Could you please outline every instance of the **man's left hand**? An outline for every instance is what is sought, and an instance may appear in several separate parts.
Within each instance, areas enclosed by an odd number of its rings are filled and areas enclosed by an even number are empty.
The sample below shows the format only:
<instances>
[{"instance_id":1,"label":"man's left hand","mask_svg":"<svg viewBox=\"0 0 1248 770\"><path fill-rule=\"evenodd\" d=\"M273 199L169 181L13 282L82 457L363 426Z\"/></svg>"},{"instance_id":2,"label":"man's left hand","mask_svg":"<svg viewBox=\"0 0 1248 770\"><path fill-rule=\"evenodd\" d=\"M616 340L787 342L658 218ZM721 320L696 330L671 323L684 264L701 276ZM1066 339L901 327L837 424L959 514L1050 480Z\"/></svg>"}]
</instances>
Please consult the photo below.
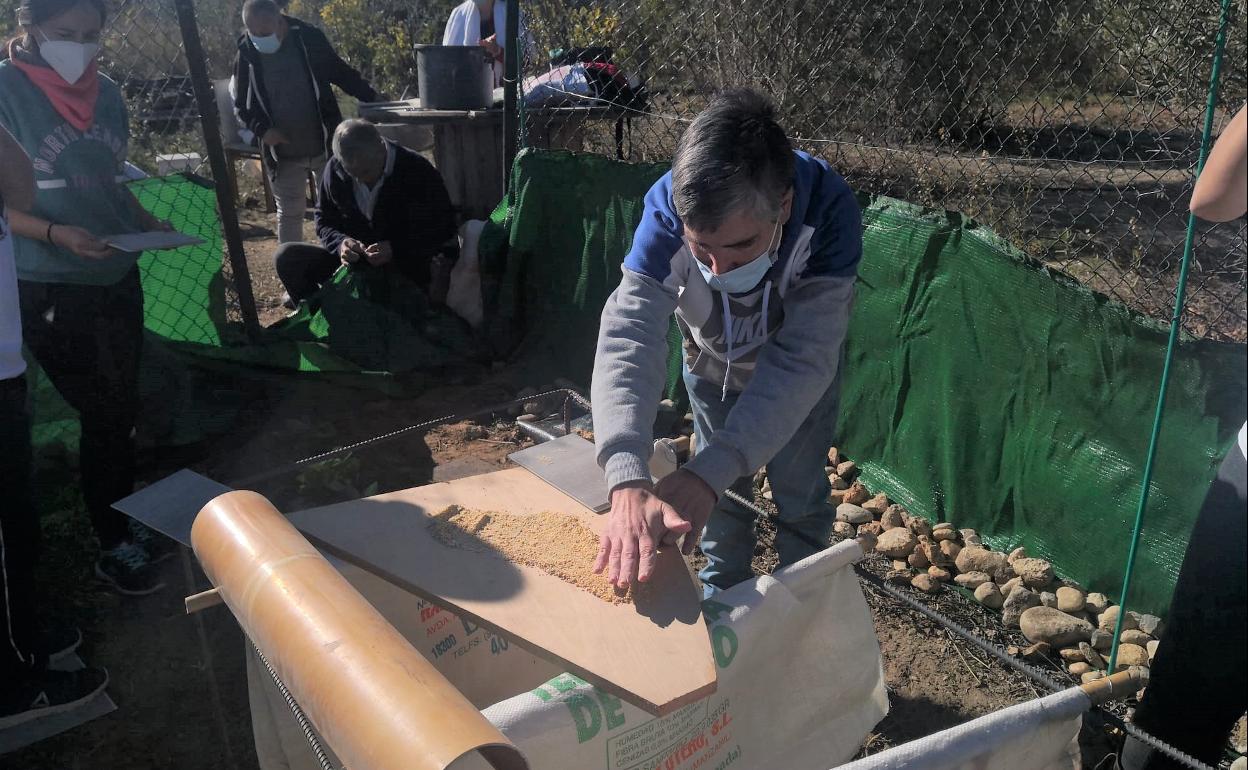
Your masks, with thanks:
<instances>
[{"instance_id":1,"label":"man's left hand","mask_svg":"<svg viewBox=\"0 0 1248 770\"><path fill-rule=\"evenodd\" d=\"M674 509L687 521L691 523L691 530L685 535L681 550L684 555L690 555L700 540L703 530L717 500L717 496L710 486L697 475L682 469L670 474L659 481L655 488L655 494Z\"/></svg>"},{"instance_id":2,"label":"man's left hand","mask_svg":"<svg viewBox=\"0 0 1248 770\"><path fill-rule=\"evenodd\" d=\"M384 241L368 246L365 251L365 256L370 265L378 267L389 263L393 257L393 251L390 241Z\"/></svg>"}]
</instances>

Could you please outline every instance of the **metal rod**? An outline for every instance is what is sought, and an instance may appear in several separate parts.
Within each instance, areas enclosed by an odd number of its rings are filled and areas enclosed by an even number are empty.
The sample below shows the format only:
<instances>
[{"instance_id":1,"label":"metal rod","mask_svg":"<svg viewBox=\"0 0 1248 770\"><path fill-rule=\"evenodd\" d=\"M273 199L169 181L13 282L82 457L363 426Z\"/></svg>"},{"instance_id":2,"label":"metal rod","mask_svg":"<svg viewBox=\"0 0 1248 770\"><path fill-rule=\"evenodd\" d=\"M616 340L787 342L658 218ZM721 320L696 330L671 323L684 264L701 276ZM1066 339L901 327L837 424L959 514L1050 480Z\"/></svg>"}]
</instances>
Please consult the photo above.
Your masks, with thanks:
<instances>
[{"instance_id":1,"label":"metal rod","mask_svg":"<svg viewBox=\"0 0 1248 770\"><path fill-rule=\"evenodd\" d=\"M485 414L504 411L510 407L533 400L542 399L555 395L564 395L588 410L590 403L574 391L567 389L556 389L534 395L497 403L481 409L466 413L447 415L411 425L383 434L325 451L279 467L227 482L227 486L237 489L245 489L256 483L297 470L307 465L328 459L353 450L395 439L411 432L429 428Z\"/></svg>"},{"instance_id":2,"label":"metal rod","mask_svg":"<svg viewBox=\"0 0 1248 770\"><path fill-rule=\"evenodd\" d=\"M315 731L312 727L302 709L257 645L248 637L248 642L257 658L269 674L279 693L283 698L291 712L293 717L303 733L308 744L322 770L336 770L330 761Z\"/></svg>"},{"instance_id":3,"label":"metal rod","mask_svg":"<svg viewBox=\"0 0 1248 770\"><path fill-rule=\"evenodd\" d=\"M220 131L220 125L214 90L206 68L206 59L199 34L193 0L174 0L186 58L195 94L204 140L212 174L223 231L244 326L249 336L254 338L260 328L256 306L232 189L228 181L231 175Z\"/></svg>"},{"instance_id":4,"label":"metal rod","mask_svg":"<svg viewBox=\"0 0 1248 770\"><path fill-rule=\"evenodd\" d=\"M1172 362L1179 343L1187 282L1192 257L1196 224L1196 215L1189 213L1188 223L1176 292L1170 331L1159 389L1153 425L1146 457L1136 515L1131 535L1117 617L1108 664L1111 674L1115 670L1121 641L1135 562L1148 502L1153 471L1165 409ZM1197 179L1203 169L1209 150L1222 59L1225 47L1231 0L1221 0L1221 14L1213 57L1201 145L1197 165Z\"/></svg>"}]
</instances>

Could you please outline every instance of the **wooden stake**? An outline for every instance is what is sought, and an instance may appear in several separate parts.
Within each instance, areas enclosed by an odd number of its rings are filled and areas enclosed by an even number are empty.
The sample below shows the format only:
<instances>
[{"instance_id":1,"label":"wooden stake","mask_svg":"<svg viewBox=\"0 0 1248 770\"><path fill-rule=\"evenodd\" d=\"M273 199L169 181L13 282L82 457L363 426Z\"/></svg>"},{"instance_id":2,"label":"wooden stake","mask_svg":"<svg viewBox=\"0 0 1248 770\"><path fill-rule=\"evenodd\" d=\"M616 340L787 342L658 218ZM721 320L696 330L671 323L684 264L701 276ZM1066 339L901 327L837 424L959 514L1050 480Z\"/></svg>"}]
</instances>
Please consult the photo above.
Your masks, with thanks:
<instances>
[{"instance_id":1,"label":"wooden stake","mask_svg":"<svg viewBox=\"0 0 1248 770\"><path fill-rule=\"evenodd\" d=\"M184 598L185 609L188 615L222 604L224 600L217 589L213 588Z\"/></svg>"},{"instance_id":2,"label":"wooden stake","mask_svg":"<svg viewBox=\"0 0 1248 770\"><path fill-rule=\"evenodd\" d=\"M1137 667L1131 668L1081 685L1081 689L1088 695L1094 705L1098 705L1115 699L1129 696L1139 691L1147 682L1147 676L1144 669Z\"/></svg>"}]
</instances>

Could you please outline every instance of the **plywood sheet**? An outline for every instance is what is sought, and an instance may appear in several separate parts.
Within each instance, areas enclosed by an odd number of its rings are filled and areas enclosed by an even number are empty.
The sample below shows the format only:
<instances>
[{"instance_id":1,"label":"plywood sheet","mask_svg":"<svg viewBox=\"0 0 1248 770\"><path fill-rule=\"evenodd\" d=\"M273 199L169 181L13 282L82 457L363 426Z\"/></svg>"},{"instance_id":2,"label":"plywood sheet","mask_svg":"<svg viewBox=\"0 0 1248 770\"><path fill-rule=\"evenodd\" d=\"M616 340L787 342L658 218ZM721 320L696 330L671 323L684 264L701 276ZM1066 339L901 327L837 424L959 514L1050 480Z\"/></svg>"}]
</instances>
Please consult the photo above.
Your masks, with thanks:
<instances>
[{"instance_id":1,"label":"plywood sheet","mask_svg":"<svg viewBox=\"0 0 1248 770\"><path fill-rule=\"evenodd\" d=\"M701 617L698 592L677 548L661 551L651 587L630 604L612 604L540 570L506 561L492 553L453 549L431 537L427 520L451 505L528 515L548 511L573 514L598 533L607 521L523 469L517 468L431 485L291 514L290 520L315 543L335 555L486 626L604 690L660 716L714 692L717 676L707 631Z\"/></svg>"}]
</instances>

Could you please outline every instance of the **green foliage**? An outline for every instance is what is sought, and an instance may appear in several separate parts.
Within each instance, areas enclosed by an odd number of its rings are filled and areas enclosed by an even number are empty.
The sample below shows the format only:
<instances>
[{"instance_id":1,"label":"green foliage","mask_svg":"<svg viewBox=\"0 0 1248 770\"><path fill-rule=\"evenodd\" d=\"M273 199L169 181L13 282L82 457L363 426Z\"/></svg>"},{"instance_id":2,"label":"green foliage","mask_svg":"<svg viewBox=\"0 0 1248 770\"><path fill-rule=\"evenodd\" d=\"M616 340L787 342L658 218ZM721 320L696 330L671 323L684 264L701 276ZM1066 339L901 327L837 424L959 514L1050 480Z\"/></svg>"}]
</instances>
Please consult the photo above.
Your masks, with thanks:
<instances>
[{"instance_id":1,"label":"green foliage","mask_svg":"<svg viewBox=\"0 0 1248 770\"><path fill-rule=\"evenodd\" d=\"M538 51L544 54L557 49L596 47L612 47L617 61L627 58L632 50L628 41L639 39L641 30L626 30L622 16L617 10L599 5L574 6L555 0L539 0L525 5L525 19L530 34L533 38Z\"/></svg>"},{"instance_id":2,"label":"green foliage","mask_svg":"<svg viewBox=\"0 0 1248 770\"><path fill-rule=\"evenodd\" d=\"M312 465L298 474L296 478L297 492L301 498L315 500L338 499L353 499L376 495L379 485L374 481L362 487L359 483L362 467L360 459L348 453L338 457L330 458Z\"/></svg>"}]
</instances>

